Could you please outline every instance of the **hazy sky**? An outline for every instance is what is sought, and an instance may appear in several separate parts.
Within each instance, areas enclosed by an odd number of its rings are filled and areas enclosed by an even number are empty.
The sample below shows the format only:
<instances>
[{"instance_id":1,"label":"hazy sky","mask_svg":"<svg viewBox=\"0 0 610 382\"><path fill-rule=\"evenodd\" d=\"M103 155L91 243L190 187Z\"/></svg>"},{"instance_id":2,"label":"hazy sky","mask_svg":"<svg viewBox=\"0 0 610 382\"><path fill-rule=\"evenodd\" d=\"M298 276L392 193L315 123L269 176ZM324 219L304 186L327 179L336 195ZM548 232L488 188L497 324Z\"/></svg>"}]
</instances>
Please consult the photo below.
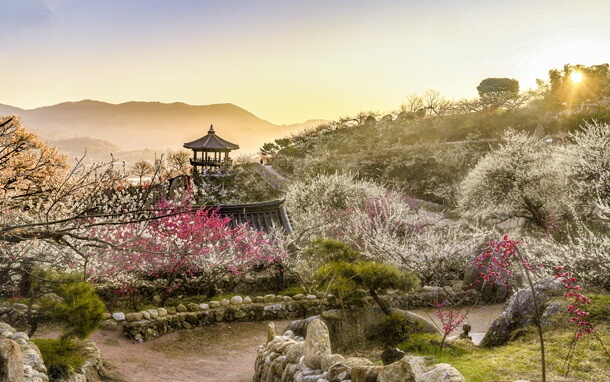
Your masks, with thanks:
<instances>
[{"instance_id":1,"label":"hazy sky","mask_svg":"<svg viewBox=\"0 0 610 382\"><path fill-rule=\"evenodd\" d=\"M478 83L486 77L507 77L519 79L522 88L533 87L535 78L546 78L549 69L562 67L566 63L591 65L610 62L610 0L537 1L529 0L427 0L423 1L293 0L210 1L202 0L0 0L0 103L26 108L31 108L84 99L92 99L115 103L139 101L183 102L193 104L233 103L277 124L300 122L310 118L336 119L341 116L369 110L387 112L397 109L407 95L433 88L450 98L475 97Z\"/></svg>"}]
</instances>

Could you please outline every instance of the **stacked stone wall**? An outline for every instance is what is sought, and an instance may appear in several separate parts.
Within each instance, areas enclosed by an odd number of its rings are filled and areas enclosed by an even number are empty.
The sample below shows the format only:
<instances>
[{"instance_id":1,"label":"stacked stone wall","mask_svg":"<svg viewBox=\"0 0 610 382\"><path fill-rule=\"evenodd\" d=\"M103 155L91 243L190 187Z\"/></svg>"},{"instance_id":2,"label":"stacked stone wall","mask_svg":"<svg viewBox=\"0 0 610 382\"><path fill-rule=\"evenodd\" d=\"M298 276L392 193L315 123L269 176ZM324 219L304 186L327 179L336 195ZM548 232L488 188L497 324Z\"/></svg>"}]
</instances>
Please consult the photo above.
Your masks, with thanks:
<instances>
[{"instance_id":1,"label":"stacked stone wall","mask_svg":"<svg viewBox=\"0 0 610 382\"><path fill-rule=\"evenodd\" d=\"M126 337L139 341L147 341L178 330L204 326L219 322L270 321L291 319L295 320L317 315L324 311L342 308L333 296L315 295L296 295L292 297L268 294L264 296L248 297L235 296L230 299L225 299L203 303L180 304L174 307L163 307L137 312L128 313L118 312L105 315L101 328L109 330L122 330ZM432 307L438 299L448 298L454 301L463 301L466 305L477 301L477 293L458 291L448 289L424 287L416 293L406 294L390 294L382 297L392 307L406 310L418 308ZM369 307L377 305L370 299L366 302Z\"/></svg>"},{"instance_id":2,"label":"stacked stone wall","mask_svg":"<svg viewBox=\"0 0 610 382\"><path fill-rule=\"evenodd\" d=\"M271 326L268 335L268 342L264 345L259 347L255 364L255 374L252 382L396 382L400 381L423 382L465 382L464 378L459 371L447 364L437 364L428 367L423 357L405 356L397 362L383 366L376 366L367 358L353 357L346 358L339 354L332 354L328 330L325 324L320 320L314 320L307 326L307 334L305 339L295 337L291 331L286 331L283 336L276 336Z\"/></svg>"}]
</instances>

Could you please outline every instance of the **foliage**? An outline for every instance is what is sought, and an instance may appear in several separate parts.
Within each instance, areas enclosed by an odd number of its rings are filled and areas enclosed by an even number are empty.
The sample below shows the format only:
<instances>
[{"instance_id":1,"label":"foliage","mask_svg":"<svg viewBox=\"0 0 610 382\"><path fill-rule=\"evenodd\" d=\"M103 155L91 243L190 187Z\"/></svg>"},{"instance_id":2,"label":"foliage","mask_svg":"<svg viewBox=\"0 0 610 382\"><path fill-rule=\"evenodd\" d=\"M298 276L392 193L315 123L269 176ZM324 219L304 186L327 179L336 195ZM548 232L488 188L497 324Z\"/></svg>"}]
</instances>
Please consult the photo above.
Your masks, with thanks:
<instances>
[{"instance_id":1,"label":"foliage","mask_svg":"<svg viewBox=\"0 0 610 382\"><path fill-rule=\"evenodd\" d=\"M584 102L594 102L600 100L602 97L610 95L610 70L608 64L594 65L590 66L565 64L562 70L556 69L549 70L550 97L551 96L556 108L560 109L564 103L569 108L579 105ZM574 83L571 75L576 72L582 74L582 82L578 83Z\"/></svg>"},{"instance_id":2,"label":"foliage","mask_svg":"<svg viewBox=\"0 0 610 382\"><path fill-rule=\"evenodd\" d=\"M397 313L393 313L385 316L384 321L380 324L379 331L376 337L382 341L383 345L393 347L407 340L411 334L409 328L408 322L405 316Z\"/></svg>"},{"instance_id":3,"label":"foliage","mask_svg":"<svg viewBox=\"0 0 610 382\"><path fill-rule=\"evenodd\" d=\"M73 280L72 282L63 282L57 285L55 291L63 300L55 302L45 308L50 310L50 317L55 320L64 323L65 327L61 337L65 339L73 338L85 339L98 327L105 309L104 304L96 293L92 285L85 282Z\"/></svg>"},{"instance_id":4,"label":"foliage","mask_svg":"<svg viewBox=\"0 0 610 382\"><path fill-rule=\"evenodd\" d=\"M465 266L478 246L488 240L492 234L489 230L460 222L442 221L443 215L425 211L418 201L406 198L397 191L387 189L369 181L359 180L347 175L319 175L290 185L286 197L286 203L293 219L295 232L290 239L297 247L291 254L288 261L289 268L298 274L305 283L312 286L313 272L322 265L322 261L305 248L312 239L323 237L332 238L348 244L362 253L368 259L391 264L404 271L415 271L426 285L442 285L462 278Z\"/></svg>"},{"instance_id":5,"label":"foliage","mask_svg":"<svg viewBox=\"0 0 610 382\"><path fill-rule=\"evenodd\" d=\"M389 289L410 290L417 286L419 281L414 274L401 272L395 266L365 260L359 253L343 243L330 239L316 241L318 256L327 259L327 263L318 269L316 275L322 286L327 289L333 294L339 297L340 301L347 306L364 306L364 290L370 294L386 315L391 315L386 303L379 298L378 293Z\"/></svg>"},{"instance_id":6,"label":"foliage","mask_svg":"<svg viewBox=\"0 0 610 382\"><path fill-rule=\"evenodd\" d=\"M203 208L193 210L189 198L175 201L162 199L157 202L155 209L157 214L153 220L124 225L119 232L109 232L97 229L94 234L114 244L107 251L101 251L95 256L91 276L93 281L119 283L119 289L126 292L133 289L133 285L141 278L163 280L162 303L181 285L186 285L214 293L216 281L227 275L240 273L255 266L268 266L280 261L284 254L278 241L242 224L232 229L228 224L229 219L218 216L215 211Z\"/></svg>"},{"instance_id":7,"label":"foliage","mask_svg":"<svg viewBox=\"0 0 610 382\"><path fill-rule=\"evenodd\" d=\"M514 217L526 219L530 223L544 229L550 228L554 218L564 216L568 213L569 202L567 189L568 185L562 166L563 157L556 155L540 138L508 130L503 137L503 142L498 148L481 159L460 185L458 200L458 211L466 217L473 218L506 220Z\"/></svg>"},{"instance_id":8,"label":"foliage","mask_svg":"<svg viewBox=\"0 0 610 382\"><path fill-rule=\"evenodd\" d=\"M415 333L404 343L397 346L402 350L413 355L423 356L435 363L447 363L457 368L468 382L487 382L491 380L540 380L539 361L539 345L536 332L527 332L525 336L504 346L489 349L485 349L475 346L469 341L460 340L448 342L444 350L439 351L440 337L436 335ZM549 356L548 365L548 379L554 381L586 381L591 382L604 380L608 374L608 362L598 342L592 338L584 338L582 346L590 350L586 352L576 352L570 379L566 378L563 363L569 344L573 337L573 331L559 328L553 328L553 335L549 336L546 343ZM605 341L610 340L607 326L601 332Z\"/></svg>"},{"instance_id":9,"label":"foliage","mask_svg":"<svg viewBox=\"0 0 610 382\"><path fill-rule=\"evenodd\" d=\"M514 108L514 104L519 95L519 84L516 79L502 78L485 78L477 87L478 93L483 104L490 107L505 107L510 109Z\"/></svg>"},{"instance_id":10,"label":"foliage","mask_svg":"<svg viewBox=\"0 0 610 382\"><path fill-rule=\"evenodd\" d=\"M466 318L470 310L470 307L463 313L458 309L451 306L451 302L445 298L442 302L436 301L434 302L437 307L435 313L442 325L441 329L443 333L443 337L441 341L440 348L442 350L445 344L448 335L450 335Z\"/></svg>"},{"instance_id":11,"label":"foliage","mask_svg":"<svg viewBox=\"0 0 610 382\"><path fill-rule=\"evenodd\" d=\"M82 351L82 347L78 342L67 339L33 339L33 341L39 349L41 353L47 368L49 379L54 380L67 379L77 370L82 366L85 360Z\"/></svg>"},{"instance_id":12,"label":"foliage","mask_svg":"<svg viewBox=\"0 0 610 382\"><path fill-rule=\"evenodd\" d=\"M2 183L0 199L0 207L3 212L0 216L0 278L1 284L0 292L6 295L19 293L16 283L24 272L40 264L58 269L80 269L85 273L88 265L90 248L105 245L100 239L91 235L90 228L104 226L110 231L125 222L146 219L148 212L145 207L155 196L151 189L134 190L128 186L125 173L113 163L85 166L81 159L70 169L63 158L53 149L40 142L35 134L27 132L15 117L2 119L2 161L0 165Z\"/></svg>"}]
</instances>

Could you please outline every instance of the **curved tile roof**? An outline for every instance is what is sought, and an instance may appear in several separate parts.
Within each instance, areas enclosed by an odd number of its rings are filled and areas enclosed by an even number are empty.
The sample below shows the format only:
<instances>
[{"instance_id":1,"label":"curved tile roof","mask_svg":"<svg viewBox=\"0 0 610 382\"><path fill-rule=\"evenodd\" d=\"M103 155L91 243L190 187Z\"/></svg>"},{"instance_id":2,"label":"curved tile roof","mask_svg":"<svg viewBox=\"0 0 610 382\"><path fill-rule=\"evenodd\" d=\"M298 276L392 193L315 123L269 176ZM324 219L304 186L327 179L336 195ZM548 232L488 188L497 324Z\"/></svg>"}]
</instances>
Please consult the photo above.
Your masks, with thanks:
<instances>
[{"instance_id":1,"label":"curved tile roof","mask_svg":"<svg viewBox=\"0 0 610 382\"><path fill-rule=\"evenodd\" d=\"M223 139L217 136L214 130L213 125L211 125L208 134L194 141L183 144L183 147L194 150L222 151L227 151L239 149L239 146Z\"/></svg>"}]
</instances>

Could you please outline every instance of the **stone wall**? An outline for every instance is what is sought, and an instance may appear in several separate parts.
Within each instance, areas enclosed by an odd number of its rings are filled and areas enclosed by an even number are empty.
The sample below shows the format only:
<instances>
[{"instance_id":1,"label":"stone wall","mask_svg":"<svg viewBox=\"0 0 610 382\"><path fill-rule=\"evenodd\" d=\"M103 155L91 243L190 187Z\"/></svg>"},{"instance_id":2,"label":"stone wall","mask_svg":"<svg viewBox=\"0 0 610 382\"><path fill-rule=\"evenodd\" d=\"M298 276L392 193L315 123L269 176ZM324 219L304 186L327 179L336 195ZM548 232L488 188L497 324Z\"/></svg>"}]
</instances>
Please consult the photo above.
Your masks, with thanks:
<instances>
[{"instance_id":1,"label":"stone wall","mask_svg":"<svg viewBox=\"0 0 610 382\"><path fill-rule=\"evenodd\" d=\"M350 357L346 358L339 354L332 354L328 330L325 324L320 320L313 320L308 324L306 339L296 338L291 331L287 331L281 336L276 336L271 325L268 335L268 342L264 345L259 347L255 364L255 374L252 382L405 382L465 382L464 377L454 368L447 364L438 364L428 367L423 357L406 356L394 363L384 366L375 366L369 359L357 357Z\"/></svg>"},{"instance_id":2,"label":"stone wall","mask_svg":"<svg viewBox=\"0 0 610 382\"><path fill-rule=\"evenodd\" d=\"M44 382L49 381L45 364L40 351L36 345L31 341L26 333L17 331L12 327L6 323L0 322L0 381L19 382ZM71 377L62 382L87 382L99 381L103 365L100 349L91 341L84 341L83 353L84 351L85 361L81 367L73 373Z\"/></svg>"},{"instance_id":3,"label":"stone wall","mask_svg":"<svg viewBox=\"0 0 610 382\"><path fill-rule=\"evenodd\" d=\"M234 296L230 300L226 299L204 303L198 303L180 304L174 307L157 308L144 311L128 313L118 312L111 314L106 314L101 328L109 330L122 330L127 337L142 342L157 338L165 334L179 330L203 326L218 322L269 321L292 319L300 319L316 315L328 310L341 308L333 296L315 295L296 295L292 297L268 294L264 296L248 297ZM442 296L461 301L467 304L473 304L477 299L478 294L439 288L423 287L417 293L405 294L390 294L382 297L393 307L406 310L434 306L434 302ZM369 307L377 305L370 298L367 302Z\"/></svg>"}]
</instances>

